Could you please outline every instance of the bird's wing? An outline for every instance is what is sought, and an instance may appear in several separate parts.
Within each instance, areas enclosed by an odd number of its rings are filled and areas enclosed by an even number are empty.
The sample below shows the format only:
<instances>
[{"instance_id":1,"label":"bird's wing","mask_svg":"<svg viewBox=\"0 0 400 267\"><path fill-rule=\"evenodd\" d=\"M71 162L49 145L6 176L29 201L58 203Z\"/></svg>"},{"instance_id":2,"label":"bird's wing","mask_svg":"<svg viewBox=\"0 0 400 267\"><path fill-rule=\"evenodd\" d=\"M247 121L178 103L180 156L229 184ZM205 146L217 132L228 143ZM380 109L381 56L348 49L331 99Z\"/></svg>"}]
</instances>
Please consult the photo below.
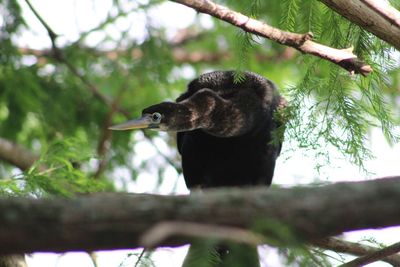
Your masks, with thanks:
<instances>
[{"instance_id":1,"label":"bird's wing","mask_svg":"<svg viewBox=\"0 0 400 267\"><path fill-rule=\"evenodd\" d=\"M197 92L202 89L206 88L211 90L215 92L220 95L224 94L228 91L231 91L234 84L234 71L213 71L215 72L206 73L191 81L188 85L187 91L180 95L175 101L179 102L189 98Z\"/></svg>"}]
</instances>

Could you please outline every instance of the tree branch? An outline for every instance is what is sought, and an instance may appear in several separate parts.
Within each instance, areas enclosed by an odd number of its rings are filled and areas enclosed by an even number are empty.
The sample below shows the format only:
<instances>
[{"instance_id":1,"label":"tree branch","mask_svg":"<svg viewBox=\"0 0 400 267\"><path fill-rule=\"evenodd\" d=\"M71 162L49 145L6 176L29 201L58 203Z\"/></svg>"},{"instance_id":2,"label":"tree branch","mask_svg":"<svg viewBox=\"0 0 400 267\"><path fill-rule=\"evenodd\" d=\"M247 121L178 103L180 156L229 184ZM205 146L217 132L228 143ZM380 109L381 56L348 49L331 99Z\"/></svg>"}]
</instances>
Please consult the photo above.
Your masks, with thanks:
<instances>
[{"instance_id":1,"label":"tree branch","mask_svg":"<svg viewBox=\"0 0 400 267\"><path fill-rule=\"evenodd\" d=\"M370 263L377 261L379 261L389 256L397 253L400 252L400 242L399 242L384 248L376 251L366 255L358 258L354 260L341 265L339 266L342 267L353 267L364 266Z\"/></svg>"},{"instance_id":2,"label":"tree branch","mask_svg":"<svg viewBox=\"0 0 400 267\"><path fill-rule=\"evenodd\" d=\"M26 170L31 167L34 162L38 159L38 156L34 154L30 151L25 148L6 139L0 137L0 159L5 161L17 167L22 170Z\"/></svg>"},{"instance_id":3,"label":"tree branch","mask_svg":"<svg viewBox=\"0 0 400 267\"><path fill-rule=\"evenodd\" d=\"M226 7L214 3L208 0L199 1L195 0L170 0L185 5L194 9L199 12L205 13L222 20L253 34L270 39L283 45L290 46L304 53L313 55L327 60L338 65L352 73L359 73L363 75L366 75L372 72L372 68L352 53L352 49L337 49L330 47L311 41L312 37L312 33L301 34L286 32L259 21L246 16L240 13L231 10Z\"/></svg>"},{"instance_id":4,"label":"tree branch","mask_svg":"<svg viewBox=\"0 0 400 267\"><path fill-rule=\"evenodd\" d=\"M256 246L266 242L264 237L251 231L235 227L219 226L185 222L163 222L156 225L142 236L141 241L144 247L153 248L172 237L177 236L211 238L222 240L234 241L237 242Z\"/></svg>"},{"instance_id":5,"label":"tree branch","mask_svg":"<svg viewBox=\"0 0 400 267\"><path fill-rule=\"evenodd\" d=\"M326 5L344 17L392 45L397 49L400 50L400 12L391 6L387 1L365 0L320 0Z\"/></svg>"},{"instance_id":6,"label":"tree branch","mask_svg":"<svg viewBox=\"0 0 400 267\"><path fill-rule=\"evenodd\" d=\"M7 253L45 251L93 250L127 248L142 246L141 239L144 233L161 222L187 222L252 229L257 224L257 232L271 238L279 239L277 227L286 227L304 241L312 241L320 238L339 234L343 232L368 228L380 228L389 226L400 225L400 214L397 209L400 198L400 176L360 182L345 182L312 188L303 187L288 189L265 188L241 189L224 189L196 192L188 196L164 196L158 195L106 193L69 199L54 198L50 199L6 198L0 199L0 243L0 253ZM190 242L190 238L178 236L164 241L161 245L180 245Z\"/></svg>"},{"instance_id":7,"label":"tree branch","mask_svg":"<svg viewBox=\"0 0 400 267\"><path fill-rule=\"evenodd\" d=\"M348 254L358 256L362 256L376 252L382 250L375 247L362 244L348 241L335 238L323 238L325 239L316 240L311 243L320 248L331 250L336 252ZM386 257L382 257L381 260L386 262L394 266L400 266L400 254L391 255Z\"/></svg>"}]
</instances>

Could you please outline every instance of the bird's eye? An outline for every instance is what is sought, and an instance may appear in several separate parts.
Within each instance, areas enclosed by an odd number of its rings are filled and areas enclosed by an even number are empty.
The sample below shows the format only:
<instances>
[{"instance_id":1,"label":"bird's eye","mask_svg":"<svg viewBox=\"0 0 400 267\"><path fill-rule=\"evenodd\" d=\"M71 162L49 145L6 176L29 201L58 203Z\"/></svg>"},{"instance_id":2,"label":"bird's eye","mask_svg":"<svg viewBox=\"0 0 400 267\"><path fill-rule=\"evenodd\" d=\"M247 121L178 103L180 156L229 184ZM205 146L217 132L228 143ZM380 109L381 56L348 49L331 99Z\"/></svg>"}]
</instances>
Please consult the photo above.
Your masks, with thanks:
<instances>
[{"instance_id":1,"label":"bird's eye","mask_svg":"<svg viewBox=\"0 0 400 267\"><path fill-rule=\"evenodd\" d=\"M161 121L162 115L160 113L156 112L154 112L151 116L152 121L155 123L159 123Z\"/></svg>"}]
</instances>

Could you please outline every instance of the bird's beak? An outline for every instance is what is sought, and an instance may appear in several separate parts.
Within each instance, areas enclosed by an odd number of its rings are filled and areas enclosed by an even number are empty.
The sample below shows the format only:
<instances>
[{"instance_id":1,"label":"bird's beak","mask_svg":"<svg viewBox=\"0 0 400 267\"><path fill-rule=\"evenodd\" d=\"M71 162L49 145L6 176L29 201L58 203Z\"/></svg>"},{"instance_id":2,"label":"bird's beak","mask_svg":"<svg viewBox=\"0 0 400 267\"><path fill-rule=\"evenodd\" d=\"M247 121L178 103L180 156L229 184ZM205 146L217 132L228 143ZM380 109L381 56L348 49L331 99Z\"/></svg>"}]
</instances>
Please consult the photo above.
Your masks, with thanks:
<instances>
[{"instance_id":1,"label":"bird's beak","mask_svg":"<svg viewBox=\"0 0 400 267\"><path fill-rule=\"evenodd\" d=\"M151 119L151 116L147 114L145 114L140 118L131 120L124 123L112 126L107 129L114 130L125 130L138 129L157 128L157 125L154 124Z\"/></svg>"}]
</instances>

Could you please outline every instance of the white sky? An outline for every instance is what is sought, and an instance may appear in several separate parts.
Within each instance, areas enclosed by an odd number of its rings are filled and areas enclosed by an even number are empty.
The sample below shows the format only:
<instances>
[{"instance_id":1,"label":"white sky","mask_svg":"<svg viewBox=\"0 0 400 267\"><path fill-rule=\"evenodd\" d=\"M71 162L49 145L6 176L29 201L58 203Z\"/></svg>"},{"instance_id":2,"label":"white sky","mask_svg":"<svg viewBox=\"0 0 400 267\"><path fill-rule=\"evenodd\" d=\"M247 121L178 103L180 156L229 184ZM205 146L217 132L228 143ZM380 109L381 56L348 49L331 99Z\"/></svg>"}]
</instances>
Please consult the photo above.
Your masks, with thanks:
<instances>
[{"instance_id":1,"label":"white sky","mask_svg":"<svg viewBox=\"0 0 400 267\"><path fill-rule=\"evenodd\" d=\"M315 160L311 155L301 151L289 155L285 153L278 160L273 183L288 186L311 183L317 177L330 182L349 180L363 180L367 178L380 177L400 174L399 156L400 152L400 143L391 148L386 142L379 129L373 129L370 136L371 142L370 147L376 158L367 163L368 168L374 175L367 175L360 173L357 167L351 165L344 160L333 160L333 165L323 168L322 173L318 173L315 169ZM59 43L73 42L78 38L79 32L91 29L104 19L111 6L111 1L65 0L30 0L37 10L56 33L61 35ZM165 25L170 29L167 33L172 36L176 30L187 27L194 19L196 13L190 9L174 3L167 2L149 14L153 24ZM83 253L68 253L60 255L51 253L36 253L27 258L30 267L40 267L93 266L87 254ZM50 47L50 41L43 27L28 9L24 1L19 0L23 8L24 16L28 23L30 30L22 32L17 41L21 46L41 49ZM168 174L162 186L155 192L156 176L151 173L141 174L136 182L128 182L127 188L132 192L150 192L166 194L171 192L172 184L176 179L177 172L171 167L166 169ZM115 27L107 27L106 31L112 35L116 36L125 29L130 29L130 33L140 41L145 37L146 17L142 14L134 13L127 18L118 20ZM347 239L355 241L372 236L382 243L390 244L399 241L400 233L400 228L392 228L378 231L362 231L346 234ZM152 258L158 266L180 266L187 248L177 250L163 249ZM119 266L132 250L105 252L97 253L99 267ZM150 145L143 142L136 145L134 149L140 151L143 160L151 159L157 155L157 151ZM89 44L96 45L104 36L95 32L87 40ZM177 188L177 193L189 193L181 176ZM156 143L162 151L168 153L169 149L162 139L158 138ZM275 252L264 251L273 262L272 266L278 266ZM201 24L211 27L211 20L206 16L201 16ZM390 266L384 263L374 263L367 266ZM134 256L126 262L132 263ZM339 158L339 153L332 150L332 154L337 154ZM122 186L123 179L117 183Z\"/></svg>"}]
</instances>

